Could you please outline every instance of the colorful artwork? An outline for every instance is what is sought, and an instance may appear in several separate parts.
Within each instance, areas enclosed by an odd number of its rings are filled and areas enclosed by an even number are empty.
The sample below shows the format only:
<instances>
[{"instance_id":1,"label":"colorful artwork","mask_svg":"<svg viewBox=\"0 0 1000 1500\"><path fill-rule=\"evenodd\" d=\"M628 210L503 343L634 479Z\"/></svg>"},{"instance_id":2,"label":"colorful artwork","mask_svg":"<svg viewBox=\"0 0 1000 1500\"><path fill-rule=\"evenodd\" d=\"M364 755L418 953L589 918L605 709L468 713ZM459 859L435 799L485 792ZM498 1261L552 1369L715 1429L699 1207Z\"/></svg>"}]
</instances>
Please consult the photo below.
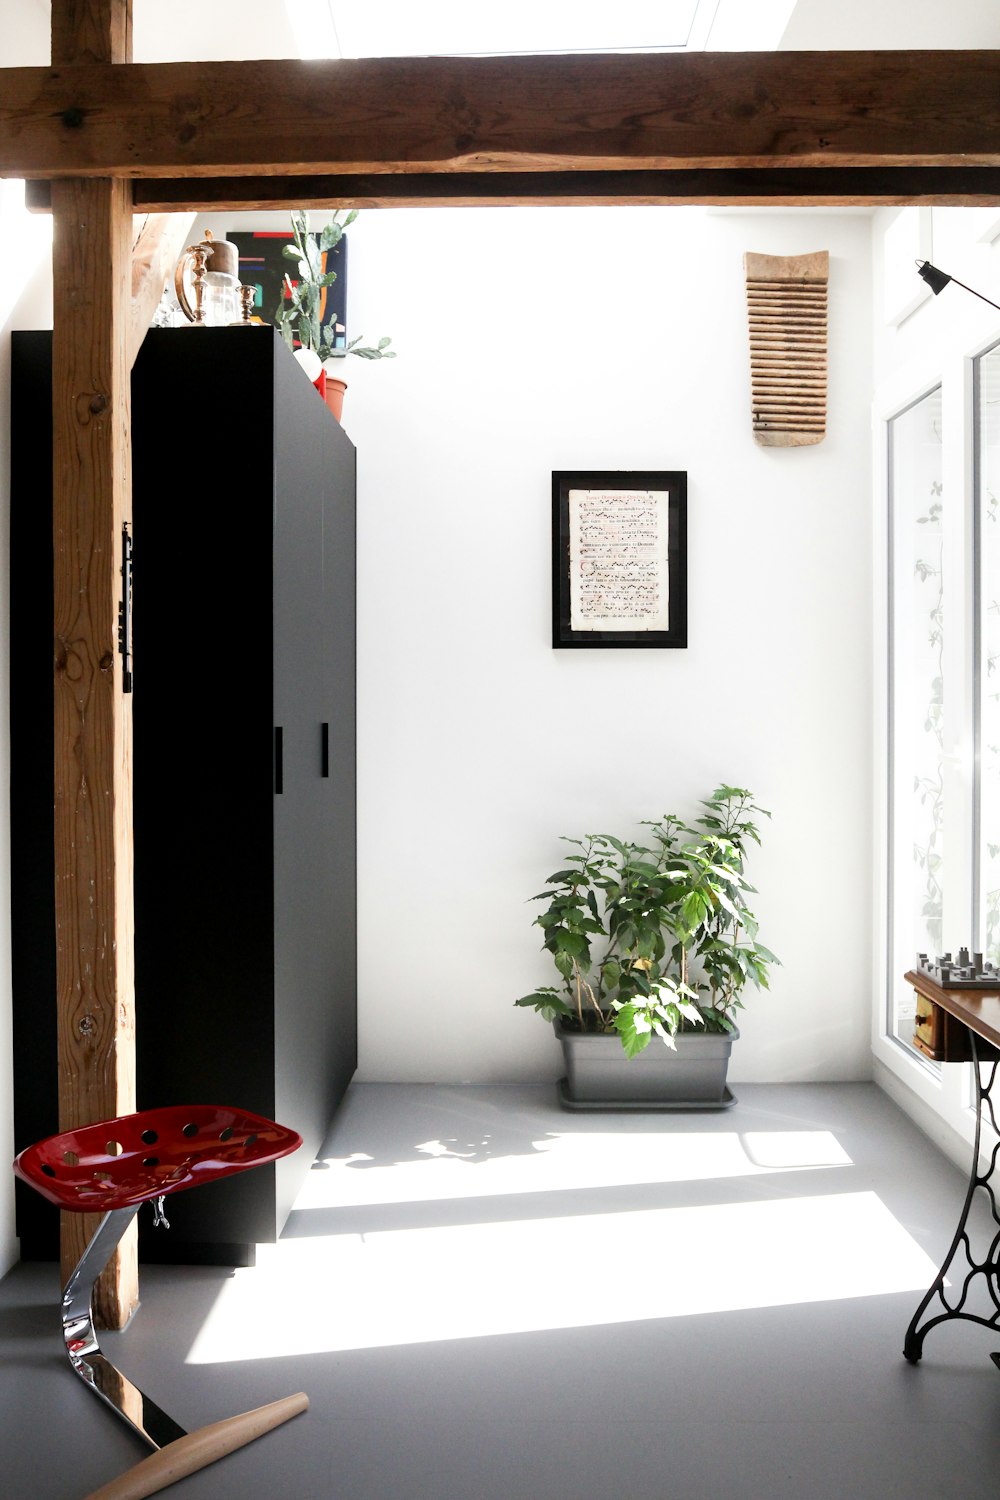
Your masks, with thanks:
<instances>
[{"instance_id":1,"label":"colorful artwork","mask_svg":"<svg viewBox=\"0 0 1000 1500\"><path fill-rule=\"evenodd\" d=\"M228 233L227 237L238 246L240 261L240 281L255 287L253 312L267 323L273 322L283 295L284 278L288 275L295 282L295 264L282 255L283 246L292 243L292 232L250 231ZM337 280L323 292L321 323L335 327L334 348L347 349L347 284L348 244L346 234L335 247L323 253L323 269L336 271Z\"/></svg>"}]
</instances>

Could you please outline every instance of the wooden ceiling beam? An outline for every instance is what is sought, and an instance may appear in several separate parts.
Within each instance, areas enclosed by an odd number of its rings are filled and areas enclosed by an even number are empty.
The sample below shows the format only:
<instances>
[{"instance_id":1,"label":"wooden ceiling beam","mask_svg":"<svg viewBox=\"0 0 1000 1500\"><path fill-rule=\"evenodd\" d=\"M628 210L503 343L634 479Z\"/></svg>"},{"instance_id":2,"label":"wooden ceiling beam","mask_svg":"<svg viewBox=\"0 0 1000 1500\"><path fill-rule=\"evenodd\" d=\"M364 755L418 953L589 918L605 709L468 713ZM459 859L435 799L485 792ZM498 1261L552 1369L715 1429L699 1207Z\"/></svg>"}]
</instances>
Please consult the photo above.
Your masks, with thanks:
<instances>
[{"instance_id":1,"label":"wooden ceiling beam","mask_svg":"<svg viewBox=\"0 0 1000 1500\"><path fill-rule=\"evenodd\" d=\"M1000 167L890 168L857 168L498 173L337 174L332 176L157 179L133 182L135 207L152 213L285 210L308 207L313 209L483 206L694 205L841 207L918 204L942 206L1000 206ZM50 184L39 180L27 184L28 207L44 212L49 204Z\"/></svg>"},{"instance_id":2,"label":"wooden ceiling beam","mask_svg":"<svg viewBox=\"0 0 1000 1500\"><path fill-rule=\"evenodd\" d=\"M391 173L484 173L619 170L1000 166L1000 52L932 51L636 54L137 64L78 63L68 66L0 70L0 176L43 177L213 178Z\"/></svg>"}]
</instances>

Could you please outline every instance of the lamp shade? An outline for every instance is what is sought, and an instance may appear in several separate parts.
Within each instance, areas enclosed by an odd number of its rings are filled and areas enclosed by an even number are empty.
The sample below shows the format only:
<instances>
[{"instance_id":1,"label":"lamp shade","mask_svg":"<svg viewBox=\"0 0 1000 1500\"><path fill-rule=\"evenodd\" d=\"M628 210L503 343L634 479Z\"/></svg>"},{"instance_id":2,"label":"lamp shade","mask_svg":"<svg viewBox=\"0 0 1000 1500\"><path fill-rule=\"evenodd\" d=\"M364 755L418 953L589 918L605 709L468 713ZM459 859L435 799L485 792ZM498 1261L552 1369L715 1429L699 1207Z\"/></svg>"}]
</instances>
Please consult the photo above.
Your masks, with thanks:
<instances>
[{"instance_id":1,"label":"lamp shade","mask_svg":"<svg viewBox=\"0 0 1000 1500\"><path fill-rule=\"evenodd\" d=\"M932 292L937 296L948 284L953 283L970 293L989 305L1000 310L1000 305L980 292L935 267L927 261L916 261L918 273L931 288Z\"/></svg>"},{"instance_id":2,"label":"lamp shade","mask_svg":"<svg viewBox=\"0 0 1000 1500\"><path fill-rule=\"evenodd\" d=\"M927 261L918 262L918 273L930 287L934 295L938 295L952 280L951 276L943 272Z\"/></svg>"}]
</instances>

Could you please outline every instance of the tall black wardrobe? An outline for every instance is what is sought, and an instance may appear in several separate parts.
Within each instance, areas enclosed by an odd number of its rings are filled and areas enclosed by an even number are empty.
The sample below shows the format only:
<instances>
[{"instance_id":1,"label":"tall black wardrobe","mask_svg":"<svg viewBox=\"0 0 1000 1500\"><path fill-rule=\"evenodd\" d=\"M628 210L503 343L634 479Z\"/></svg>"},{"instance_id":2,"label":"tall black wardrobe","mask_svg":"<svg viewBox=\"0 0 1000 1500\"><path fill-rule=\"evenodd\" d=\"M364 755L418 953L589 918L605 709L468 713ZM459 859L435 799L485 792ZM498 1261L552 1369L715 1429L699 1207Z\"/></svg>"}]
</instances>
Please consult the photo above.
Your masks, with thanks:
<instances>
[{"instance_id":1,"label":"tall black wardrobe","mask_svg":"<svg viewBox=\"0 0 1000 1500\"><path fill-rule=\"evenodd\" d=\"M249 1263L254 1243L275 1240L356 1066L355 689L355 449L270 328L188 329L150 331L132 373L135 945L138 1107L198 1102L238 1104L301 1131L305 1147L283 1161L171 1199L169 1232L140 1226L140 1249L147 1258ZM57 1130L53 855L51 439L51 337L49 333L14 333L12 356L11 614L10 622L12 951L16 1148ZM19 1194L18 1229L24 1259L56 1254L56 1212L33 1193Z\"/></svg>"}]
</instances>

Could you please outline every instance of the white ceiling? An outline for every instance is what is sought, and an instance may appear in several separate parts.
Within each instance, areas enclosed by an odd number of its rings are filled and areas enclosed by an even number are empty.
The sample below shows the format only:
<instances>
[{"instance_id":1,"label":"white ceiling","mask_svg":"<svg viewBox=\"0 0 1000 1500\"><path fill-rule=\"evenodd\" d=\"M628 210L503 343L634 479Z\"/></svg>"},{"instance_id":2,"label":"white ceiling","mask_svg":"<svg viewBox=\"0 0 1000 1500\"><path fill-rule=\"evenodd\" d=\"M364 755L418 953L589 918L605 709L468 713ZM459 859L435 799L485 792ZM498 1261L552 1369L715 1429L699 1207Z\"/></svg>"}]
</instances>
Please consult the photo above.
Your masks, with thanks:
<instances>
[{"instance_id":1,"label":"white ceiling","mask_svg":"<svg viewBox=\"0 0 1000 1500\"><path fill-rule=\"evenodd\" d=\"M286 0L292 23L300 27L302 19L343 57L586 51L632 49L679 49L702 45L718 0L618 0L611 6L604 0L574 0L574 4L539 0L507 0L501 5L470 4L467 0L383 0L375 6L368 0Z\"/></svg>"},{"instance_id":2,"label":"white ceiling","mask_svg":"<svg viewBox=\"0 0 1000 1500\"><path fill-rule=\"evenodd\" d=\"M317 58L600 50L814 50L878 47L1000 47L1000 4L992 0L904 0L741 0L561 0L395 0L214 0L210 6L199 0L134 0L135 60L289 57ZM0 9L12 9L25 0L0 0Z\"/></svg>"},{"instance_id":3,"label":"white ceiling","mask_svg":"<svg viewBox=\"0 0 1000 1500\"><path fill-rule=\"evenodd\" d=\"M134 54L137 60L202 57L206 59L295 56L309 58L628 50L700 50L711 44L710 33L727 29L726 15L744 18L739 30L745 35L747 14L755 15L754 31L767 36L763 46L775 46L795 0L617 0L610 6L603 0L504 0L503 4L472 3L468 0L266 0L214 0L209 8L200 0L172 0L170 7L153 0L134 0Z\"/></svg>"},{"instance_id":4,"label":"white ceiling","mask_svg":"<svg viewBox=\"0 0 1000 1500\"><path fill-rule=\"evenodd\" d=\"M325 0L183 0L133 0L136 61L393 55L490 51L620 49L683 50L743 50L955 47L1000 48L1000 2L991 0L885 0L653 0L495 0ZM45 65L49 62L49 0L0 0L0 66Z\"/></svg>"}]
</instances>

